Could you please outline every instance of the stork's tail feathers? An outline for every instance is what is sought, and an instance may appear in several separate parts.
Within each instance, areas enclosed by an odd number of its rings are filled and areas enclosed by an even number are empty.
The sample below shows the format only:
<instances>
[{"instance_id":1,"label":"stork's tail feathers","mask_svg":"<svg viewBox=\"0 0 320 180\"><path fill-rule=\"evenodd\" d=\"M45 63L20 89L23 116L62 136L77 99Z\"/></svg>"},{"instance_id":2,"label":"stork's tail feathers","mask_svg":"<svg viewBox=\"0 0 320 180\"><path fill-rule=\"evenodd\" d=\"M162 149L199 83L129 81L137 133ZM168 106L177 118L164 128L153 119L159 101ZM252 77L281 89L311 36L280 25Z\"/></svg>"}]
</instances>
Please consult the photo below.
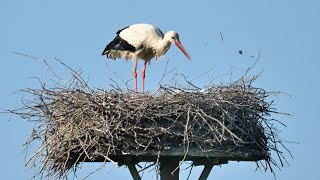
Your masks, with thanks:
<instances>
[{"instance_id":1,"label":"stork's tail feathers","mask_svg":"<svg viewBox=\"0 0 320 180\"><path fill-rule=\"evenodd\" d=\"M109 57L111 52L118 51L118 52L125 51L135 52L136 50L136 48L130 44L125 40L123 39L118 35L114 38L114 40L109 43L106 47L102 53L102 55L107 55L107 57Z\"/></svg>"},{"instance_id":2,"label":"stork's tail feathers","mask_svg":"<svg viewBox=\"0 0 320 180\"><path fill-rule=\"evenodd\" d=\"M103 50L102 55L102 56L107 55L108 57L107 53L108 49L108 46Z\"/></svg>"}]
</instances>

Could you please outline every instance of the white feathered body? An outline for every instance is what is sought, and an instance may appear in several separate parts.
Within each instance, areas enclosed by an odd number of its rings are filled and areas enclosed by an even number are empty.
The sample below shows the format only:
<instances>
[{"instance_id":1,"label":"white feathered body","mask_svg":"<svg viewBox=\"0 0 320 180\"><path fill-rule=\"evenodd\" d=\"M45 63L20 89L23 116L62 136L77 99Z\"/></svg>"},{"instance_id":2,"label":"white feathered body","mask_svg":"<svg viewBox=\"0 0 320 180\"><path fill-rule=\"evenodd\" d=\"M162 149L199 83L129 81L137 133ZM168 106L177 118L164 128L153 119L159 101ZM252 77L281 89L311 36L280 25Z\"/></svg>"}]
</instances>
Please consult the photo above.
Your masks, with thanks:
<instances>
[{"instance_id":1,"label":"white feathered body","mask_svg":"<svg viewBox=\"0 0 320 180\"><path fill-rule=\"evenodd\" d=\"M118 58L129 59L141 59L147 61L149 61L154 58L158 59L161 56L167 52L171 44L169 40L164 39L164 35L159 29L152 25L148 24L134 24L118 31L117 36L113 41L109 43L103 53L103 55L106 54L108 58L114 59Z\"/></svg>"}]
</instances>

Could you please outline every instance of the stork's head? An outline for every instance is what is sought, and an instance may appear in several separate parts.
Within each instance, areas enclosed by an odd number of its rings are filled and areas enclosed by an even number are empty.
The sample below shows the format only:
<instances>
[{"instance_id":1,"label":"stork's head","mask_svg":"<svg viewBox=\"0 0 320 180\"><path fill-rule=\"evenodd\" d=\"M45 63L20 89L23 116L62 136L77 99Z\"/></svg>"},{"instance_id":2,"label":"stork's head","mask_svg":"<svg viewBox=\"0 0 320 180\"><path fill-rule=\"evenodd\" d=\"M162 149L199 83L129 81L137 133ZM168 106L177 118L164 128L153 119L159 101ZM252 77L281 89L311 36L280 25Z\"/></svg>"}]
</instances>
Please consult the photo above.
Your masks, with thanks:
<instances>
[{"instance_id":1,"label":"stork's head","mask_svg":"<svg viewBox=\"0 0 320 180\"><path fill-rule=\"evenodd\" d=\"M190 61L191 59L191 58L183 46L179 39L179 36L177 32L173 31L170 31L166 33L164 38L168 40L170 42L175 44L184 54Z\"/></svg>"}]
</instances>

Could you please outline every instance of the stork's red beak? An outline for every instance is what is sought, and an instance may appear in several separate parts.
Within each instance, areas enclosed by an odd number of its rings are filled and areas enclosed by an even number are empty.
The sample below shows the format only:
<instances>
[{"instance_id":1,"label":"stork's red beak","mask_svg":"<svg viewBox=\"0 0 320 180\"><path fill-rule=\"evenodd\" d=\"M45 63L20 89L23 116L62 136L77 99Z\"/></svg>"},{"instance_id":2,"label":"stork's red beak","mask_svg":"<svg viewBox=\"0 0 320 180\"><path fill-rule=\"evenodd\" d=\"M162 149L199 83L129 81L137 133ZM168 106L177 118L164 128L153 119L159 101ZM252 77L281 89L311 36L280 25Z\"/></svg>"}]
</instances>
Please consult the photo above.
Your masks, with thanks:
<instances>
[{"instance_id":1,"label":"stork's red beak","mask_svg":"<svg viewBox=\"0 0 320 180\"><path fill-rule=\"evenodd\" d=\"M181 50L188 59L191 60L191 58L183 46L180 41L177 40L175 43L177 47Z\"/></svg>"}]
</instances>

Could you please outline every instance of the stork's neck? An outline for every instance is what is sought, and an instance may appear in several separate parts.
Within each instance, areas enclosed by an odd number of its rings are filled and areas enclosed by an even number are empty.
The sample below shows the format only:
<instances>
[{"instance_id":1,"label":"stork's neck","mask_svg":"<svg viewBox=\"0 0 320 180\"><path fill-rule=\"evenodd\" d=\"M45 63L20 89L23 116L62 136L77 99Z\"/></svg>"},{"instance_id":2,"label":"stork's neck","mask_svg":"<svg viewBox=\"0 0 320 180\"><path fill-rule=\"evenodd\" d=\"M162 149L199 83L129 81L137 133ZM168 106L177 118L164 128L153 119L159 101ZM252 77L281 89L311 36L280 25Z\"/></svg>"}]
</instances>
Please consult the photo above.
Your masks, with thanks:
<instances>
[{"instance_id":1,"label":"stork's neck","mask_svg":"<svg viewBox=\"0 0 320 180\"><path fill-rule=\"evenodd\" d=\"M172 42L170 42L168 37L164 36L164 38L158 42L158 43L155 49L156 51L156 58L158 58L167 52L170 47L171 43Z\"/></svg>"}]
</instances>

